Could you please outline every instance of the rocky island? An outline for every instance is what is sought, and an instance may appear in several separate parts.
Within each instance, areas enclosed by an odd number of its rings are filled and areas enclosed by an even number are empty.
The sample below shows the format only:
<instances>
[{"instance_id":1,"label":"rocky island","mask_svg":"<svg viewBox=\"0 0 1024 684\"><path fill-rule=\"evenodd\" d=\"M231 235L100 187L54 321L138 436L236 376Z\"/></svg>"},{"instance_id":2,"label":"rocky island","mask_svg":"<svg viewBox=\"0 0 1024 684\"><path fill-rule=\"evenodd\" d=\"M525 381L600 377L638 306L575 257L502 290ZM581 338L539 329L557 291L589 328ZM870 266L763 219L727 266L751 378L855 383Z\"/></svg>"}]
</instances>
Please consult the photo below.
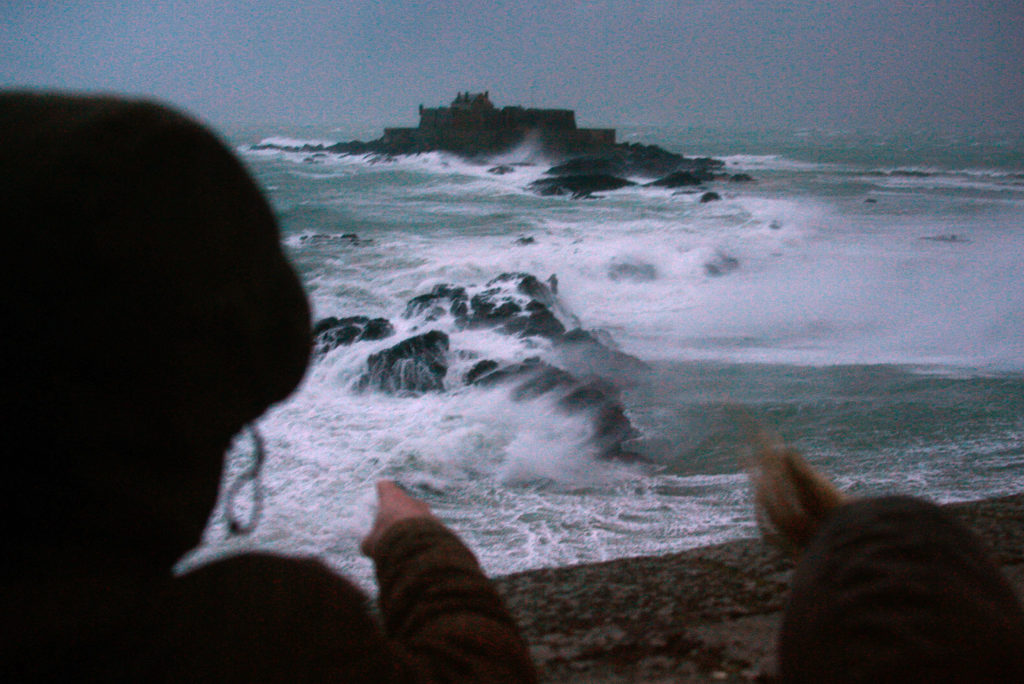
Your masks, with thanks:
<instances>
[{"instance_id":1,"label":"rocky island","mask_svg":"<svg viewBox=\"0 0 1024 684\"><path fill-rule=\"evenodd\" d=\"M734 176L724 173L724 161L707 157L689 158L654 145L616 142L616 130L603 128L577 128L574 110L528 108L518 105L496 108L487 91L481 93L459 92L448 107L419 107L419 126L385 128L382 136L376 140L290 146L268 143L253 145L252 150L272 149L312 154L342 154L377 155L382 161L399 155L444 151L477 161L487 161L495 155L527 144L556 164L546 172L545 177L531 184L530 189L544 195L590 196L592 192L605 191L638 184L626 177L649 179L648 185L666 188L697 186L712 180L750 181L744 173ZM497 174L507 172L511 167L498 165L490 170Z\"/></svg>"},{"instance_id":2,"label":"rocky island","mask_svg":"<svg viewBox=\"0 0 1024 684\"><path fill-rule=\"evenodd\" d=\"M616 129L581 129L576 127L575 112L571 110L526 108L518 105L496 108L489 98L489 91L481 93L459 93L448 107L427 108L419 106L420 124L414 128L385 128L382 142L392 147L443 150L471 156L500 152L529 141L551 156L561 156L603 152L615 145Z\"/></svg>"}]
</instances>

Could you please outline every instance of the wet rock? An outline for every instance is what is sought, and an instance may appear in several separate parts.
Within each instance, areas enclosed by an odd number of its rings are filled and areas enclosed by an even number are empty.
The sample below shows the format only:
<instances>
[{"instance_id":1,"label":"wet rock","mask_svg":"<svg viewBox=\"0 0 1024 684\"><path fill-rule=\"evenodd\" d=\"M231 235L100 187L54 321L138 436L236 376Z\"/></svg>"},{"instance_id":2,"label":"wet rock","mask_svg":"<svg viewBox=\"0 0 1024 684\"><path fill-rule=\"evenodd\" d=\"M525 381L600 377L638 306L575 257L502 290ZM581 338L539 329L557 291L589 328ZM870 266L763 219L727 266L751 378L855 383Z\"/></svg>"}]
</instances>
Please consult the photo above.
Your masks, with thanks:
<instances>
[{"instance_id":1,"label":"wet rock","mask_svg":"<svg viewBox=\"0 0 1024 684\"><path fill-rule=\"evenodd\" d=\"M738 183L746 183L753 182L754 178L748 174L744 173L737 173L729 176L729 182Z\"/></svg>"},{"instance_id":2,"label":"wet rock","mask_svg":"<svg viewBox=\"0 0 1024 684\"><path fill-rule=\"evenodd\" d=\"M625 187L635 185L633 182L613 175L600 173L557 176L539 179L529 184L529 189L543 196L561 196L568 195L575 199L586 198L596 192L616 190Z\"/></svg>"},{"instance_id":3,"label":"wet rock","mask_svg":"<svg viewBox=\"0 0 1024 684\"><path fill-rule=\"evenodd\" d=\"M312 242L314 243L336 241L353 245L372 244L372 240L361 240L356 233L347 233L339 235L335 234L330 234L317 233L299 236L300 242Z\"/></svg>"},{"instance_id":4,"label":"wet rock","mask_svg":"<svg viewBox=\"0 0 1024 684\"><path fill-rule=\"evenodd\" d=\"M709 191L702 194L699 200L702 203L707 203L712 201L716 201L721 199L721 197L718 193L713 191Z\"/></svg>"},{"instance_id":5,"label":"wet rock","mask_svg":"<svg viewBox=\"0 0 1024 684\"><path fill-rule=\"evenodd\" d=\"M448 368L446 356L449 346L449 338L445 333L435 330L405 340L394 346L369 356L367 360L367 370L357 383L357 387L362 390L371 388L398 395L413 395L431 391L442 391Z\"/></svg>"},{"instance_id":6,"label":"wet rock","mask_svg":"<svg viewBox=\"0 0 1024 684\"><path fill-rule=\"evenodd\" d=\"M466 375L467 384L482 386L512 384L511 396L518 402L548 396L556 397L555 404L558 410L568 415L588 414L592 419L593 430L589 440L601 457L629 460L636 460L640 457L624 448L624 443L639 436L626 415L618 397L618 389L608 381L597 378L582 381L570 373L536 357L517 363L502 365L492 360L480 361Z\"/></svg>"},{"instance_id":7,"label":"wet rock","mask_svg":"<svg viewBox=\"0 0 1024 684\"><path fill-rule=\"evenodd\" d=\"M556 305L556 297L550 286L542 282L534 276L526 273L504 273L487 282L487 289L471 299L472 310L470 321L470 326L489 325L500 325L505 332L521 336L533 335L549 338L556 338L565 332L565 327L550 309Z\"/></svg>"},{"instance_id":8,"label":"wet rock","mask_svg":"<svg viewBox=\"0 0 1024 684\"><path fill-rule=\"evenodd\" d=\"M487 359L478 362L467 372L464 378L464 383L468 385L483 384L487 383L481 383L481 379L490 375L500 367L496 361Z\"/></svg>"},{"instance_id":9,"label":"wet rock","mask_svg":"<svg viewBox=\"0 0 1024 684\"><path fill-rule=\"evenodd\" d=\"M553 274L548 277L547 283L552 293L557 295L558 291L558 279L556 274Z\"/></svg>"},{"instance_id":10,"label":"wet rock","mask_svg":"<svg viewBox=\"0 0 1024 684\"><path fill-rule=\"evenodd\" d=\"M636 282L648 282L657 279L658 275L656 267L651 264L640 262L629 261L627 262L613 262L608 269L608 276L611 280L616 281L624 280Z\"/></svg>"},{"instance_id":11,"label":"wet rock","mask_svg":"<svg viewBox=\"0 0 1024 684\"><path fill-rule=\"evenodd\" d=\"M514 240L515 244L523 246L535 244L536 241L535 238L528 236L522 236Z\"/></svg>"},{"instance_id":12,"label":"wet rock","mask_svg":"<svg viewBox=\"0 0 1024 684\"><path fill-rule=\"evenodd\" d=\"M530 274L520 273L504 273L489 281L481 292L470 297L466 288L445 284L436 285L429 293L415 297L406 305L405 318L421 316L429 322L450 314L460 328L497 328L508 334L523 336L537 336L554 339L564 333L565 327L551 309L556 303L556 297L551 287Z\"/></svg>"},{"instance_id":13,"label":"wet rock","mask_svg":"<svg viewBox=\"0 0 1024 684\"><path fill-rule=\"evenodd\" d=\"M502 164L489 168L487 172L496 175L504 175L515 171L514 166Z\"/></svg>"},{"instance_id":14,"label":"wet rock","mask_svg":"<svg viewBox=\"0 0 1024 684\"><path fill-rule=\"evenodd\" d=\"M313 358L319 358L339 346L347 346L359 341L384 339L394 334L394 328L388 320L383 318L370 318L366 316L352 316L343 318L329 317L319 320L313 328L314 346Z\"/></svg>"},{"instance_id":15,"label":"wet rock","mask_svg":"<svg viewBox=\"0 0 1024 684\"><path fill-rule=\"evenodd\" d=\"M504 324L503 330L511 334L522 336L536 336L553 339L564 333L565 327L547 307L537 302L532 302L527 305L525 315L514 317Z\"/></svg>"},{"instance_id":16,"label":"wet rock","mask_svg":"<svg viewBox=\"0 0 1024 684\"><path fill-rule=\"evenodd\" d=\"M707 180L711 179L712 171L723 167L724 163L720 160L709 158L688 158L676 153L670 152L655 145L645 145L638 143L620 143L609 148L606 152L572 158L548 170L549 175L604 174L616 176L638 176L650 178L660 178L678 171L688 171L700 177L707 176Z\"/></svg>"},{"instance_id":17,"label":"wet rock","mask_svg":"<svg viewBox=\"0 0 1024 684\"><path fill-rule=\"evenodd\" d=\"M646 184L645 187L654 187L675 188L693 186L699 185L705 181L712 180L712 175L708 172L703 173L691 171L676 171L668 175Z\"/></svg>"},{"instance_id":18,"label":"wet rock","mask_svg":"<svg viewBox=\"0 0 1024 684\"><path fill-rule=\"evenodd\" d=\"M616 175L622 172L623 168L621 164L609 157L593 156L583 156L574 158L548 169L544 174L558 176L603 174L610 175Z\"/></svg>"},{"instance_id":19,"label":"wet rock","mask_svg":"<svg viewBox=\"0 0 1024 684\"><path fill-rule=\"evenodd\" d=\"M630 460L637 459L637 455L624 449L623 443L639 436L639 432L631 424L618 400L618 390L607 381L596 379L576 387L557 401L559 408L570 414L589 412L593 417L594 431L589 441L595 445L602 456Z\"/></svg>"},{"instance_id":20,"label":"wet rock","mask_svg":"<svg viewBox=\"0 0 1024 684\"><path fill-rule=\"evenodd\" d=\"M552 361L575 375L582 377L601 377L611 380L619 387L626 387L632 385L640 375L650 371L650 367L639 359L619 350L612 339L607 333L598 330L590 331L577 328L567 332L558 339L552 354Z\"/></svg>"},{"instance_id":21,"label":"wet rock","mask_svg":"<svg viewBox=\"0 0 1024 684\"><path fill-rule=\"evenodd\" d=\"M720 276L735 270L739 268L740 262L734 257L719 253L711 260L704 264L705 273L710 276Z\"/></svg>"},{"instance_id":22,"label":"wet rock","mask_svg":"<svg viewBox=\"0 0 1024 684\"><path fill-rule=\"evenodd\" d=\"M453 316L459 324L465 325L469 315L469 298L465 288L446 284L438 284L429 293L415 297L408 302L404 314L404 318L413 318L421 315L428 321L434 321L447 314Z\"/></svg>"},{"instance_id":23,"label":"wet rock","mask_svg":"<svg viewBox=\"0 0 1024 684\"><path fill-rule=\"evenodd\" d=\"M595 154L572 157L548 170L550 175L602 174L614 176L640 176L648 178L659 178L677 171L691 171L697 173L711 172L724 166L724 161L710 158L688 158L655 145L646 145L638 143L616 143L608 146ZM423 139L389 139L385 136L379 139L367 142L355 140L327 145L319 144L285 145L273 143L262 143L249 146L253 150L274 150L311 155L322 153L370 156L371 161L393 161L396 155L417 154L441 149ZM473 158L494 150L481 148L463 150L463 156ZM506 164L497 164L488 170L498 175L510 172L514 166Z\"/></svg>"}]
</instances>

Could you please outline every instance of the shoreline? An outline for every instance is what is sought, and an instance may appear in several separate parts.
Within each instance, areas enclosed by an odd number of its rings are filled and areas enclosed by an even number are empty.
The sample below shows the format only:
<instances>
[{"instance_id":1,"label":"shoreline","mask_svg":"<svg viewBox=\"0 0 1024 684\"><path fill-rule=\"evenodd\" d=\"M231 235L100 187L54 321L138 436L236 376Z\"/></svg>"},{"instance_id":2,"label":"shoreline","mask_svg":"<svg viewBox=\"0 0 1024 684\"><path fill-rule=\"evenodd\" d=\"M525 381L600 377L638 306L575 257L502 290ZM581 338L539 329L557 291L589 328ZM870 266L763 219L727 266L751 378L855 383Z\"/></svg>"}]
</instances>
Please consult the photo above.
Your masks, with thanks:
<instances>
[{"instance_id":1,"label":"shoreline","mask_svg":"<svg viewBox=\"0 0 1024 684\"><path fill-rule=\"evenodd\" d=\"M692 682L757 680L773 670L775 640L794 563L786 556L755 537L661 556L636 557L568 567L533 570L494 578L528 644L542 682L583 682L602 684L617 682ZM943 505L980 537L1019 595L1024 601L1024 495Z\"/></svg>"}]
</instances>

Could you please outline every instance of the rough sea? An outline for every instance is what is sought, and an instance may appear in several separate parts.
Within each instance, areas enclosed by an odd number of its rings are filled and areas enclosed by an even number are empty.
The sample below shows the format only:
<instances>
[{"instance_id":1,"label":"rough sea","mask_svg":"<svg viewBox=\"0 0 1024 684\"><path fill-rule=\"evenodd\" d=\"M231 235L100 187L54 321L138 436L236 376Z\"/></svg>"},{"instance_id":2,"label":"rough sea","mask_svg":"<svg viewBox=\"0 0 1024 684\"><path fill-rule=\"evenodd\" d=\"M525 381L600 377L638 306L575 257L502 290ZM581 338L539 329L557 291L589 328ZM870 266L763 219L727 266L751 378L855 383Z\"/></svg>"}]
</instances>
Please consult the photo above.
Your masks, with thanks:
<instances>
[{"instance_id":1,"label":"rough sea","mask_svg":"<svg viewBox=\"0 0 1024 684\"><path fill-rule=\"evenodd\" d=\"M374 516L374 481L391 477L425 500L475 551L489 575L678 550L757 534L744 464L748 454L736 409L773 429L853 494L910 493L947 503L1024 491L1024 137L1011 135L871 135L813 130L737 133L691 128L619 128L619 141L659 145L675 153L724 159L727 173L748 173L755 181L706 183L722 200L701 204L699 191L629 187L589 199L537 196L525 188L551 165L528 145L479 164L441 153L381 158L249 149L258 142L289 146L375 138L380 131L271 127L228 132L228 138L267 194L281 224L283 244L305 286L316 318L362 315L387 318L396 335L337 348L313 364L295 395L270 410L258 423L266 443L262 514L251 536L228 540L221 497L195 560L250 547L318 556L365 587L372 587L372 565L357 549ZM602 376L620 389L622 408L640 435L628 447L643 458L635 463L601 459L588 442L589 419L557 410L549 397L514 399L509 388L465 385L465 371L482 358L509 363L535 357L565 364L548 340L458 327L453 319L404 319L407 302L442 283L476 289L506 271L558 278L558 313L568 328L580 327L642 363L620 367L603 358L573 358L573 371ZM400 397L357 388L369 355L433 328L451 336L444 390ZM222 495L249 461L248 445L241 438L229 456ZM502 176L487 171L501 162L514 170Z\"/></svg>"}]
</instances>

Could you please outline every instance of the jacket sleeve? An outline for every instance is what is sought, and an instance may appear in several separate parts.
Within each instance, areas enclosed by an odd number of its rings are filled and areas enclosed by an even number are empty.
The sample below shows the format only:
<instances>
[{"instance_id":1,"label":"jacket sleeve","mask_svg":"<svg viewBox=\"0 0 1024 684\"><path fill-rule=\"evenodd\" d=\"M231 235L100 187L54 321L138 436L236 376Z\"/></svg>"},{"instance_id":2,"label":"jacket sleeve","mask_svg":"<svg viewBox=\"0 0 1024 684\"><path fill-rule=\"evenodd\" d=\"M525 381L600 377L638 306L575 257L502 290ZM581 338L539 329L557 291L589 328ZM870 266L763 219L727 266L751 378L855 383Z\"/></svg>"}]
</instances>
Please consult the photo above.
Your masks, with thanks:
<instances>
[{"instance_id":1,"label":"jacket sleeve","mask_svg":"<svg viewBox=\"0 0 1024 684\"><path fill-rule=\"evenodd\" d=\"M387 638L406 680L420 682L536 682L536 675L517 627L500 597L481 569L472 553L452 532L435 520L417 519L395 524L378 542L374 556L380 592L379 601Z\"/></svg>"}]
</instances>

